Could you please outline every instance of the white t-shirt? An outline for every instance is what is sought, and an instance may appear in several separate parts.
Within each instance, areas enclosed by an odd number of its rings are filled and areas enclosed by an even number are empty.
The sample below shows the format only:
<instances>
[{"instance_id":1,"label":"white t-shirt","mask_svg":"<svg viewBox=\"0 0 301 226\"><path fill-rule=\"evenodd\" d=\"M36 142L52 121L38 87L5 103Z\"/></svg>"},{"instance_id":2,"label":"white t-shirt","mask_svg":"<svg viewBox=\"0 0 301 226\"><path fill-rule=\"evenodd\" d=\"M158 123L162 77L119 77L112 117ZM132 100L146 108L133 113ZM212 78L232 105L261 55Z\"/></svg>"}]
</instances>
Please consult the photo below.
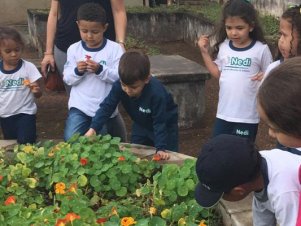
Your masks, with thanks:
<instances>
[{"instance_id":1,"label":"white t-shirt","mask_svg":"<svg viewBox=\"0 0 301 226\"><path fill-rule=\"evenodd\" d=\"M264 76L261 82L261 84L264 80L269 74L272 70L281 64L281 60L278 60L270 64L264 74Z\"/></svg>"},{"instance_id":2,"label":"white t-shirt","mask_svg":"<svg viewBox=\"0 0 301 226\"><path fill-rule=\"evenodd\" d=\"M35 103L35 98L29 87L24 85L24 80L29 80L31 83L36 81L42 77L35 65L30 62L24 60L20 60L20 62L16 69L9 71L5 71L3 67L3 62L0 62L0 117L4 118L21 113L34 115L37 111L37 107Z\"/></svg>"},{"instance_id":3,"label":"white t-shirt","mask_svg":"<svg viewBox=\"0 0 301 226\"><path fill-rule=\"evenodd\" d=\"M227 38L223 43L221 43L217 58L215 61L221 73L219 81L220 88L219 95L219 99L217 113L217 117L226 121L232 122L249 123L259 123L259 116L256 107L256 96L259 85L259 81L252 81L251 78L259 72L265 72L268 66L272 61L272 56L268 46L258 41L253 41L247 48L235 48Z\"/></svg>"},{"instance_id":4,"label":"white t-shirt","mask_svg":"<svg viewBox=\"0 0 301 226\"><path fill-rule=\"evenodd\" d=\"M81 41L77 42L70 46L67 52L67 61L64 67L64 80L67 84L72 86L68 105L69 109L74 107L80 110L90 117L93 117L98 109L100 104L110 92L113 82L119 79L118 69L120 57L123 54L123 50L119 44L109 40L104 39L102 46L96 49L90 49ZM103 68L102 72L99 74L89 72L85 72L82 76L76 74L75 69L77 66L77 62L86 60L87 55L91 57L91 60L99 63ZM117 112L116 110L112 116L116 116Z\"/></svg>"},{"instance_id":5,"label":"white t-shirt","mask_svg":"<svg viewBox=\"0 0 301 226\"><path fill-rule=\"evenodd\" d=\"M268 200L264 202L260 202L254 196L253 201L253 222L254 226L276 226L276 223L281 226L295 226L298 213L299 203L299 195L301 188L299 181L298 174L301 161L301 156L285 151L277 149L269 151L260 151L261 155L266 159L267 165L269 182L267 188L267 194ZM297 149L301 152L301 148Z\"/></svg>"}]
</instances>

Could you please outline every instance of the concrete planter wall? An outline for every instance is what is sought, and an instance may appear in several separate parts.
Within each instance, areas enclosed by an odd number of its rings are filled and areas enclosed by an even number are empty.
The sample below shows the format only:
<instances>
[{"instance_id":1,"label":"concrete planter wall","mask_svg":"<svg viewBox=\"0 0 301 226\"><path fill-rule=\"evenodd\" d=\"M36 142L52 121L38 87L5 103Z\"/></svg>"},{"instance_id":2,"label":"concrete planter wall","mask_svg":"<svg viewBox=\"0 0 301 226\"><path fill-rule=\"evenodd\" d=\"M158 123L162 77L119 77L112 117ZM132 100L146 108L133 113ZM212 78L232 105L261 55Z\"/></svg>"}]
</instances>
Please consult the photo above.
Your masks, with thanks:
<instances>
[{"instance_id":1,"label":"concrete planter wall","mask_svg":"<svg viewBox=\"0 0 301 226\"><path fill-rule=\"evenodd\" d=\"M192 14L183 12L184 13L178 12L180 13L128 13L128 25L127 30L128 34L141 39L149 41L177 41L182 40L189 44L194 45L197 35L210 33L213 29L214 25L206 19Z\"/></svg>"}]
</instances>

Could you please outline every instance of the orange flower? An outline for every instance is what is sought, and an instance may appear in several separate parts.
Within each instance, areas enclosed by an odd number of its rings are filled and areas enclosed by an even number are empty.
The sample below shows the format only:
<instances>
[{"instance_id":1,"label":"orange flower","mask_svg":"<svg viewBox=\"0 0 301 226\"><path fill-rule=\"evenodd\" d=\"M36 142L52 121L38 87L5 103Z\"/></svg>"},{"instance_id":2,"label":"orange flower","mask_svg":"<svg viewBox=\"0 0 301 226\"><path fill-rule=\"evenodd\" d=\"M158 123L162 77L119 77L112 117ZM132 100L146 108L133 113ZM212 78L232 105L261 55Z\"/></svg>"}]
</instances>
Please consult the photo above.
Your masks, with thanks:
<instances>
[{"instance_id":1,"label":"orange flower","mask_svg":"<svg viewBox=\"0 0 301 226\"><path fill-rule=\"evenodd\" d=\"M106 218L98 218L96 221L96 223L101 224L105 223L107 220Z\"/></svg>"},{"instance_id":2,"label":"orange flower","mask_svg":"<svg viewBox=\"0 0 301 226\"><path fill-rule=\"evenodd\" d=\"M57 183L55 186L55 193L58 194L65 194L65 189L66 187L64 183L60 182L61 183Z\"/></svg>"},{"instance_id":3,"label":"orange flower","mask_svg":"<svg viewBox=\"0 0 301 226\"><path fill-rule=\"evenodd\" d=\"M72 222L76 219L80 219L80 216L75 214L76 213L68 213L65 218L66 221L68 222Z\"/></svg>"},{"instance_id":4,"label":"orange flower","mask_svg":"<svg viewBox=\"0 0 301 226\"><path fill-rule=\"evenodd\" d=\"M207 224L205 224L205 220L201 220L199 226L207 226Z\"/></svg>"},{"instance_id":5,"label":"orange flower","mask_svg":"<svg viewBox=\"0 0 301 226\"><path fill-rule=\"evenodd\" d=\"M134 218L130 217L123 217L121 220L121 225L124 226L129 226L137 223L136 222L135 220L134 222Z\"/></svg>"},{"instance_id":6,"label":"orange flower","mask_svg":"<svg viewBox=\"0 0 301 226\"><path fill-rule=\"evenodd\" d=\"M23 82L24 87L25 86L29 86L30 85L30 81L28 79L24 79Z\"/></svg>"},{"instance_id":7,"label":"orange flower","mask_svg":"<svg viewBox=\"0 0 301 226\"><path fill-rule=\"evenodd\" d=\"M160 155L158 154L154 154L153 158L151 159L154 161L160 161L161 159Z\"/></svg>"},{"instance_id":8,"label":"orange flower","mask_svg":"<svg viewBox=\"0 0 301 226\"><path fill-rule=\"evenodd\" d=\"M6 205L4 206L7 206L11 204L15 204L16 202L16 198L13 196L9 196L6 200L4 204Z\"/></svg>"},{"instance_id":9,"label":"orange flower","mask_svg":"<svg viewBox=\"0 0 301 226\"><path fill-rule=\"evenodd\" d=\"M84 166L88 163L88 159L86 158L82 158L80 159L80 163L83 167Z\"/></svg>"},{"instance_id":10,"label":"orange flower","mask_svg":"<svg viewBox=\"0 0 301 226\"><path fill-rule=\"evenodd\" d=\"M3 179L3 176L1 174L0 177L0 183Z\"/></svg>"},{"instance_id":11,"label":"orange flower","mask_svg":"<svg viewBox=\"0 0 301 226\"><path fill-rule=\"evenodd\" d=\"M125 157L124 156L120 156L118 159L118 161L125 161Z\"/></svg>"},{"instance_id":12,"label":"orange flower","mask_svg":"<svg viewBox=\"0 0 301 226\"><path fill-rule=\"evenodd\" d=\"M56 226L66 226L66 222L67 224L66 219L58 219L55 225Z\"/></svg>"}]
</instances>

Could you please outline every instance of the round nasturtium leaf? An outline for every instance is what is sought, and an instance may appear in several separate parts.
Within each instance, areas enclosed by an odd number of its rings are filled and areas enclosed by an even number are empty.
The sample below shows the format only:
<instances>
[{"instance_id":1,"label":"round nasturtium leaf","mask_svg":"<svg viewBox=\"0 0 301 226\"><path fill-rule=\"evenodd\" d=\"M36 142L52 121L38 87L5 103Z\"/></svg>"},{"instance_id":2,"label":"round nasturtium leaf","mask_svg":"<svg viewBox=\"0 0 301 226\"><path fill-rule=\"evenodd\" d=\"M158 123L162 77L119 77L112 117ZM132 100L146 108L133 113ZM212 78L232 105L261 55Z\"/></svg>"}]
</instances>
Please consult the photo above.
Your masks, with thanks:
<instances>
[{"instance_id":1,"label":"round nasturtium leaf","mask_svg":"<svg viewBox=\"0 0 301 226\"><path fill-rule=\"evenodd\" d=\"M80 187L84 187L87 183L88 181L87 177L84 175L80 175L78 178L78 184Z\"/></svg>"}]
</instances>

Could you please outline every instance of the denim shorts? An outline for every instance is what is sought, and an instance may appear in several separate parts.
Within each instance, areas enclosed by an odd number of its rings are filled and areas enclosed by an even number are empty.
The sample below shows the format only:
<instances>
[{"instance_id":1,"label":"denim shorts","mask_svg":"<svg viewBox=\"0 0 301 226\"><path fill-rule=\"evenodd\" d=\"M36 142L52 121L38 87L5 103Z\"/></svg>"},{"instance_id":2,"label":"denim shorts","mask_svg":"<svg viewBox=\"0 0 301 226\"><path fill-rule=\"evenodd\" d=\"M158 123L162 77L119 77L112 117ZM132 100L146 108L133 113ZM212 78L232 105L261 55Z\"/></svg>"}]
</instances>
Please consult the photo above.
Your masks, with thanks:
<instances>
[{"instance_id":1,"label":"denim shorts","mask_svg":"<svg viewBox=\"0 0 301 226\"><path fill-rule=\"evenodd\" d=\"M88 130L90 127L92 119L92 117L88 116L77 108L71 108L68 113L68 116L66 122L64 133L64 140L66 141L70 139L75 133L79 133L80 135L84 135ZM114 137L120 137L122 142L126 142L126 131L124 122L119 112L115 117L108 119L108 120L104 127L99 131L96 132L99 134L109 134Z\"/></svg>"}]
</instances>

